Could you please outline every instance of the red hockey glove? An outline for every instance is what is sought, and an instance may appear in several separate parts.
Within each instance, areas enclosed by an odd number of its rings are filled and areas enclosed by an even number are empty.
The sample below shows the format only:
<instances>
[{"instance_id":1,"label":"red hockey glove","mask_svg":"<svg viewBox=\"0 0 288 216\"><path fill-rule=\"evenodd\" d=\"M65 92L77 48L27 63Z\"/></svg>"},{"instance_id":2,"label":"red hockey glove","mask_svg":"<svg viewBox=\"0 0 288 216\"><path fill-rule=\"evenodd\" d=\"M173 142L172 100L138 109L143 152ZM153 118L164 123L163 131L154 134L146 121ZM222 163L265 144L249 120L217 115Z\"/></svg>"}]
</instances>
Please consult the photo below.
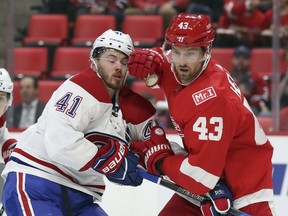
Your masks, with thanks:
<instances>
[{"instance_id":1,"label":"red hockey glove","mask_svg":"<svg viewBox=\"0 0 288 216\"><path fill-rule=\"evenodd\" d=\"M212 203L206 203L200 206L201 210L203 216L220 216L227 213L230 208L232 205L232 194L230 190L224 181L220 179L216 185L213 190L211 190L208 194L212 201Z\"/></svg>"},{"instance_id":2,"label":"red hockey glove","mask_svg":"<svg viewBox=\"0 0 288 216\"><path fill-rule=\"evenodd\" d=\"M130 147L132 151L136 152L140 157L140 158L144 163L147 170L151 173L155 175L159 175L161 174L159 170L157 170L157 166L156 166L158 161L168 156L174 155L173 151L171 150L171 146L169 142L166 138L164 130L160 127L156 126L151 129L151 135L150 139L149 139L144 142L133 142Z\"/></svg>"},{"instance_id":3,"label":"red hockey glove","mask_svg":"<svg viewBox=\"0 0 288 216\"><path fill-rule=\"evenodd\" d=\"M7 163L11 155L13 150L15 147L17 143L17 140L13 139L10 139L8 140L3 144L2 149L2 157L4 161L5 165Z\"/></svg>"},{"instance_id":4,"label":"red hockey glove","mask_svg":"<svg viewBox=\"0 0 288 216\"><path fill-rule=\"evenodd\" d=\"M137 166L139 161L139 157L129 150L127 146L119 143L119 142L114 140L110 140L107 144L100 148L97 154L97 158L94 163L92 168L97 171L105 175L111 181L123 185L137 186L141 184L143 179L138 175L137 170Z\"/></svg>"},{"instance_id":5,"label":"red hockey glove","mask_svg":"<svg viewBox=\"0 0 288 216\"><path fill-rule=\"evenodd\" d=\"M158 75L162 70L164 60L162 56L157 52L151 49L143 49L139 50L134 50L130 56L129 63L129 73L133 76L144 79L145 78L147 78L149 74L150 75L154 74Z\"/></svg>"}]
</instances>

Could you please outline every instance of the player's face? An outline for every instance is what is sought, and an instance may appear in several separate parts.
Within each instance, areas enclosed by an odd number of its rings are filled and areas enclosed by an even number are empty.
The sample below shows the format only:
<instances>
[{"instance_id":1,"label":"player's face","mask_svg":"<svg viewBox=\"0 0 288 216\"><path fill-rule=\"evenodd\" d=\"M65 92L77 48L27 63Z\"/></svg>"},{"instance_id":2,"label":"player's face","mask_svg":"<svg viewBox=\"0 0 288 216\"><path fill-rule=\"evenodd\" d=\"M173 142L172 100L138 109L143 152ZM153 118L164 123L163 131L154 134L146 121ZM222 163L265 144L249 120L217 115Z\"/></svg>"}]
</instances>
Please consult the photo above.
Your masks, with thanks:
<instances>
[{"instance_id":1,"label":"player's face","mask_svg":"<svg viewBox=\"0 0 288 216\"><path fill-rule=\"evenodd\" d=\"M242 55L238 56L235 56L233 57L232 62L234 69L238 69L236 70L240 72L238 73L245 73L249 71L250 65L250 58L248 57L246 57Z\"/></svg>"},{"instance_id":2,"label":"player's face","mask_svg":"<svg viewBox=\"0 0 288 216\"><path fill-rule=\"evenodd\" d=\"M128 57L124 54L120 52L113 50L107 50L102 54L100 58L97 58L98 66L98 71L103 80L109 88L116 90L120 89L124 84L127 75L128 67Z\"/></svg>"},{"instance_id":3,"label":"player's face","mask_svg":"<svg viewBox=\"0 0 288 216\"><path fill-rule=\"evenodd\" d=\"M21 79L20 84L20 94L22 102L30 104L36 97L37 99L38 91L36 87L35 89L34 82L33 78L29 77L25 77Z\"/></svg>"},{"instance_id":4,"label":"player's face","mask_svg":"<svg viewBox=\"0 0 288 216\"><path fill-rule=\"evenodd\" d=\"M0 117L4 114L8 105L8 94L9 93L5 92L0 91Z\"/></svg>"},{"instance_id":5,"label":"player's face","mask_svg":"<svg viewBox=\"0 0 288 216\"><path fill-rule=\"evenodd\" d=\"M185 84L189 83L192 81L197 77L201 70L203 62L203 50L199 47L181 47L173 46L171 50L171 62L173 63L178 75L184 85Z\"/></svg>"}]
</instances>

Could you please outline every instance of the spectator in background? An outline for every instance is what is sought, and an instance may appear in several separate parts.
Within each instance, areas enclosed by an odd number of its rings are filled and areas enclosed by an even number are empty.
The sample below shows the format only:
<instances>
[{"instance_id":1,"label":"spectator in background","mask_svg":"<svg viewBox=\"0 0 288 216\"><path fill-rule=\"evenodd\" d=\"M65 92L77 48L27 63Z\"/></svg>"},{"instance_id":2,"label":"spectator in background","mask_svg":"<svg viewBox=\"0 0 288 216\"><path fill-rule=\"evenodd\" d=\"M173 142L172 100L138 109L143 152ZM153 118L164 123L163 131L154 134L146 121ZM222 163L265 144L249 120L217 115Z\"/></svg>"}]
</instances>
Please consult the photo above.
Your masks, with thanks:
<instances>
[{"instance_id":1,"label":"spectator in background","mask_svg":"<svg viewBox=\"0 0 288 216\"><path fill-rule=\"evenodd\" d=\"M251 50L249 47L242 45L235 48L234 51L232 60L233 68L231 72L231 76L236 80L239 82L240 81L247 78L252 79L250 69Z\"/></svg>"},{"instance_id":2,"label":"spectator in background","mask_svg":"<svg viewBox=\"0 0 288 216\"><path fill-rule=\"evenodd\" d=\"M68 13L71 8L71 0L42 0L42 5L39 9L40 14L41 13L54 14L68 14ZM34 9L33 6L32 9Z\"/></svg>"},{"instance_id":3,"label":"spectator in background","mask_svg":"<svg viewBox=\"0 0 288 216\"><path fill-rule=\"evenodd\" d=\"M72 2L73 4L73 0L42 0L42 5L39 10L40 13L53 14L65 14L68 16L68 20L71 21L75 21L75 11Z\"/></svg>"},{"instance_id":4,"label":"spectator in background","mask_svg":"<svg viewBox=\"0 0 288 216\"><path fill-rule=\"evenodd\" d=\"M134 0L130 0L130 7L128 7L125 11L125 15L136 15L141 14L150 15L154 15L158 14L162 16L164 24L163 29L164 30L167 28L172 18L177 14L185 11L190 1L186 0Z\"/></svg>"},{"instance_id":5,"label":"spectator in background","mask_svg":"<svg viewBox=\"0 0 288 216\"><path fill-rule=\"evenodd\" d=\"M18 128L25 129L37 122L37 120L42 113L43 110L46 104L46 103L42 102L38 100L38 80L36 77L30 76L24 76L20 81L20 90L21 104L16 104L13 110L13 126L14 128Z\"/></svg>"},{"instance_id":6,"label":"spectator in background","mask_svg":"<svg viewBox=\"0 0 288 216\"><path fill-rule=\"evenodd\" d=\"M74 4L77 9L76 10L76 15L87 14L95 14L93 15L100 14L107 14L115 16L117 30L121 30L123 18L124 18L124 10L128 5L128 1L126 0L73 0Z\"/></svg>"},{"instance_id":7,"label":"spectator in background","mask_svg":"<svg viewBox=\"0 0 288 216\"><path fill-rule=\"evenodd\" d=\"M209 15L213 24L214 24L216 28L217 28L220 16L223 12L224 0L212 0L214 1L208 0L190 0L189 6L188 7L186 11L186 13L203 14Z\"/></svg>"},{"instance_id":8,"label":"spectator in background","mask_svg":"<svg viewBox=\"0 0 288 216\"><path fill-rule=\"evenodd\" d=\"M280 22L279 33L281 38L281 42L283 46L287 49L288 47L288 1L286 0L280 0ZM272 8L266 12L265 15L265 19L263 24L265 29L262 33L263 33L263 36L266 36L265 39L266 46L271 46L272 44L273 28L273 10Z\"/></svg>"},{"instance_id":9,"label":"spectator in background","mask_svg":"<svg viewBox=\"0 0 288 216\"><path fill-rule=\"evenodd\" d=\"M261 34L260 34L263 29L263 24L265 17L264 13L257 8L264 4L261 0L225 0L224 7L223 15L220 17L219 26L220 29L217 30L217 34L222 36L217 37L216 46L236 46L244 43L247 45L258 46L262 46ZM222 40L224 36L226 40ZM230 34L230 37L226 36Z\"/></svg>"},{"instance_id":10,"label":"spectator in background","mask_svg":"<svg viewBox=\"0 0 288 216\"><path fill-rule=\"evenodd\" d=\"M232 60L233 68L231 72L231 76L233 77L235 81L238 85L243 94L246 98L250 105L252 110L256 116L267 116L271 115L270 106L270 98L268 84L263 78L256 75L252 75L250 70L251 56L251 49L246 46L242 45L235 48Z\"/></svg>"}]
</instances>

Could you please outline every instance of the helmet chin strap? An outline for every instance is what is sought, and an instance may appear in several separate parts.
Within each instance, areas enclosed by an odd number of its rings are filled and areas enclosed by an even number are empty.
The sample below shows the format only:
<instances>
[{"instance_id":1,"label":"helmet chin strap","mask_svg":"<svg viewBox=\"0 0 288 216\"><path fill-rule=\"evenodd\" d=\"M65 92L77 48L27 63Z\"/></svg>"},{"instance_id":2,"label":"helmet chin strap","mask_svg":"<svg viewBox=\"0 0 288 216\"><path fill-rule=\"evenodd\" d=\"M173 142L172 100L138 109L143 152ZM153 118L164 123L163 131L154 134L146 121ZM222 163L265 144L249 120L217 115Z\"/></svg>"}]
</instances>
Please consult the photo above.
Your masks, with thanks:
<instances>
[{"instance_id":1,"label":"helmet chin strap","mask_svg":"<svg viewBox=\"0 0 288 216\"><path fill-rule=\"evenodd\" d=\"M103 80L99 72L98 71L98 67L94 59L92 58L89 59L93 62L95 68L94 72L96 73L99 78Z\"/></svg>"}]
</instances>

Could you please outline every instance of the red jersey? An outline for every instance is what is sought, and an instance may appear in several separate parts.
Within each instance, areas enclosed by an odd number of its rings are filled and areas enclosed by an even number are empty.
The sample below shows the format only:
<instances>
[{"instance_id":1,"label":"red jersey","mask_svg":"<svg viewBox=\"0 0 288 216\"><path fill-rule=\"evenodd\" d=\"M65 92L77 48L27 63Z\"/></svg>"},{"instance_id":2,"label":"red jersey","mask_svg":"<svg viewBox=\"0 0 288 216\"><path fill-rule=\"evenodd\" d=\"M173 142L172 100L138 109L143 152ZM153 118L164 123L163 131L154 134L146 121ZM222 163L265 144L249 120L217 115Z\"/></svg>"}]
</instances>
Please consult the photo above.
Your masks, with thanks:
<instances>
[{"instance_id":1,"label":"red jersey","mask_svg":"<svg viewBox=\"0 0 288 216\"><path fill-rule=\"evenodd\" d=\"M161 7L166 4L172 2L169 0L135 0L130 2L130 5L137 7L141 9L143 9L148 5L154 5L158 7ZM188 7L189 3L189 1L187 0L175 0L174 3L178 6L176 7L183 10Z\"/></svg>"},{"instance_id":2,"label":"red jersey","mask_svg":"<svg viewBox=\"0 0 288 216\"><path fill-rule=\"evenodd\" d=\"M178 155L165 158L161 167L161 171L178 184L196 194L204 194L213 189L220 177L225 178L227 183L230 188L233 195L234 207L241 208L250 204L265 201L273 201L272 176L272 160L273 149L242 93L228 72L213 60L210 61L207 67L199 77L186 87L177 83L171 70L171 65L164 59L163 74L159 74L159 85L165 92L172 120L176 129L182 138L184 147L188 153L188 156ZM162 53L159 48L158 53Z\"/></svg>"},{"instance_id":3,"label":"red jersey","mask_svg":"<svg viewBox=\"0 0 288 216\"><path fill-rule=\"evenodd\" d=\"M263 27L266 28L270 28L273 22L273 9L268 10L265 14L265 20L263 24ZM288 13L282 14L280 12L280 26L287 26L288 24Z\"/></svg>"},{"instance_id":4,"label":"red jersey","mask_svg":"<svg viewBox=\"0 0 288 216\"><path fill-rule=\"evenodd\" d=\"M264 21L265 17L264 13L257 9L252 10L254 11L249 11L246 6L245 0L226 0L224 5L224 9L223 14L220 18L219 25L222 28L229 28L231 24L232 25L243 26L243 27L261 29Z\"/></svg>"}]
</instances>

